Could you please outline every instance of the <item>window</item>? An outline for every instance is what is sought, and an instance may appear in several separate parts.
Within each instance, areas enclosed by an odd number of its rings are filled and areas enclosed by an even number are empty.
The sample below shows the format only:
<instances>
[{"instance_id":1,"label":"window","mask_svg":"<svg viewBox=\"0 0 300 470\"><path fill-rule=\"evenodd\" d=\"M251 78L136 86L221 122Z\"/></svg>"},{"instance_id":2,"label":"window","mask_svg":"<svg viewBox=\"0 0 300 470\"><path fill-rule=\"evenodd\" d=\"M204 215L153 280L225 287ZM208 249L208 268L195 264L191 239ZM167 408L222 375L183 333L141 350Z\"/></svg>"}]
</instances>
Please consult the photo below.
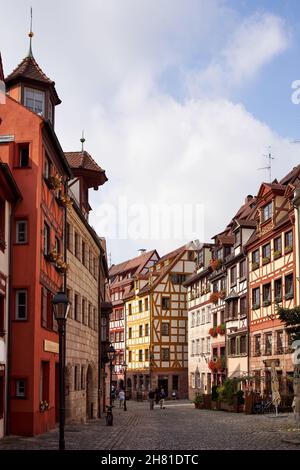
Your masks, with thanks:
<instances>
[{"instance_id":1,"label":"window","mask_svg":"<svg viewBox=\"0 0 300 470\"><path fill-rule=\"evenodd\" d=\"M18 166L21 168L28 168L30 159L29 158L29 144L20 144L18 147L18 155L19 159L18 162Z\"/></svg>"},{"instance_id":2,"label":"window","mask_svg":"<svg viewBox=\"0 0 300 470\"><path fill-rule=\"evenodd\" d=\"M218 317L217 312L214 312L213 315L213 327L217 327L218 321Z\"/></svg>"},{"instance_id":3,"label":"window","mask_svg":"<svg viewBox=\"0 0 300 470\"><path fill-rule=\"evenodd\" d=\"M48 156L46 155L45 154L44 167L44 178L47 179L51 176L51 162Z\"/></svg>"},{"instance_id":4,"label":"window","mask_svg":"<svg viewBox=\"0 0 300 470\"><path fill-rule=\"evenodd\" d=\"M276 354L282 354L283 352L283 346L284 348L283 339L283 331L281 330L276 332Z\"/></svg>"},{"instance_id":5,"label":"window","mask_svg":"<svg viewBox=\"0 0 300 470\"><path fill-rule=\"evenodd\" d=\"M191 327L194 327L195 325L195 312L191 313Z\"/></svg>"},{"instance_id":6,"label":"window","mask_svg":"<svg viewBox=\"0 0 300 470\"><path fill-rule=\"evenodd\" d=\"M260 306L260 288L258 287L259 288L254 288L252 291L252 308L255 309L259 308Z\"/></svg>"},{"instance_id":7,"label":"window","mask_svg":"<svg viewBox=\"0 0 300 470\"><path fill-rule=\"evenodd\" d=\"M169 322L162 322L162 336L169 336L170 334L170 326Z\"/></svg>"},{"instance_id":8,"label":"window","mask_svg":"<svg viewBox=\"0 0 300 470\"><path fill-rule=\"evenodd\" d=\"M235 241L235 245L236 247L240 245L241 243L241 231L239 230L235 232L234 235Z\"/></svg>"},{"instance_id":9,"label":"window","mask_svg":"<svg viewBox=\"0 0 300 470\"><path fill-rule=\"evenodd\" d=\"M78 259L80 255L80 238L78 233L76 231L75 233L75 255Z\"/></svg>"},{"instance_id":10,"label":"window","mask_svg":"<svg viewBox=\"0 0 300 470\"><path fill-rule=\"evenodd\" d=\"M119 343L120 336L119 332L116 332L115 335L115 342L118 343Z\"/></svg>"},{"instance_id":11,"label":"window","mask_svg":"<svg viewBox=\"0 0 300 470\"><path fill-rule=\"evenodd\" d=\"M139 304L138 302L139 308L139 309L140 314L143 310L143 307L142 300L139 300Z\"/></svg>"},{"instance_id":12,"label":"window","mask_svg":"<svg viewBox=\"0 0 300 470\"><path fill-rule=\"evenodd\" d=\"M72 251L72 231L71 226L68 222L66 228L66 230L67 234L66 232L67 242L67 249L70 251Z\"/></svg>"},{"instance_id":13,"label":"window","mask_svg":"<svg viewBox=\"0 0 300 470\"><path fill-rule=\"evenodd\" d=\"M86 265L86 245L84 241L82 241L82 263L85 267Z\"/></svg>"},{"instance_id":14,"label":"window","mask_svg":"<svg viewBox=\"0 0 300 470\"><path fill-rule=\"evenodd\" d=\"M235 285L237 280L237 268L238 267L234 266L230 269L230 276L231 282L231 286Z\"/></svg>"},{"instance_id":15,"label":"window","mask_svg":"<svg viewBox=\"0 0 300 470\"><path fill-rule=\"evenodd\" d=\"M239 274L240 280L244 279L246 276L246 260L244 260L240 262L239 267Z\"/></svg>"},{"instance_id":16,"label":"window","mask_svg":"<svg viewBox=\"0 0 300 470\"><path fill-rule=\"evenodd\" d=\"M201 338L201 342L200 353L202 353L202 355L205 351L205 338Z\"/></svg>"},{"instance_id":17,"label":"window","mask_svg":"<svg viewBox=\"0 0 300 470\"><path fill-rule=\"evenodd\" d=\"M207 337L207 353L210 353L211 351L211 338L209 337Z\"/></svg>"},{"instance_id":18,"label":"window","mask_svg":"<svg viewBox=\"0 0 300 470\"><path fill-rule=\"evenodd\" d=\"M42 286L41 293L42 298L41 299L41 306L42 310L41 315L41 319L42 327L52 330L54 325L54 320L52 304L51 302L53 297L52 293L46 288Z\"/></svg>"},{"instance_id":19,"label":"window","mask_svg":"<svg viewBox=\"0 0 300 470\"><path fill-rule=\"evenodd\" d=\"M196 326L199 326L200 324L200 312L198 309L197 313L196 322Z\"/></svg>"},{"instance_id":20,"label":"window","mask_svg":"<svg viewBox=\"0 0 300 470\"><path fill-rule=\"evenodd\" d=\"M201 323L202 325L205 324L206 320L205 309L204 307L201 311Z\"/></svg>"},{"instance_id":21,"label":"window","mask_svg":"<svg viewBox=\"0 0 300 470\"><path fill-rule=\"evenodd\" d=\"M85 382L86 384L85 377L85 368L83 365L81 368L81 390L85 390Z\"/></svg>"},{"instance_id":22,"label":"window","mask_svg":"<svg viewBox=\"0 0 300 470\"><path fill-rule=\"evenodd\" d=\"M142 337L143 335L143 325L139 325L139 337Z\"/></svg>"},{"instance_id":23,"label":"window","mask_svg":"<svg viewBox=\"0 0 300 470\"><path fill-rule=\"evenodd\" d=\"M162 309L165 310L169 310L170 308L170 298L168 297L162 297Z\"/></svg>"},{"instance_id":24,"label":"window","mask_svg":"<svg viewBox=\"0 0 300 470\"><path fill-rule=\"evenodd\" d=\"M142 362L143 360L143 350L139 350L139 362Z\"/></svg>"},{"instance_id":25,"label":"window","mask_svg":"<svg viewBox=\"0 0 300 470\"><path fill-rule=\"evenodd\" d=\"M30 88L25 88L24 92L25 94L24 99L25 97L24 103L26 107L35 113L45 115L45 95L43 91L38 90Z\"/></svg>"},{"instance_id":26,"label":"window","mask_svg":"<svg viewBox=\"0 0 300 470\"><path fill-rule=\"evenodd\" d=\"M83 324L87 325L87 320L86 303L86 299L82 298L82 320Z\"/></svg>"},{"instance_id":27,"label":"window","mask_svg":"<svg viewBox=\"0 0 300 470\"><path fill-rule=\"evenodd\" d=\"M207 308L207 323L210 323L211 321L211 308L210 304Z\"/></svg>"},{"instance_id":28,"label":"window","mask_svg":"<svg viewBox=\"0 0 300 470\"><path fill-rule=\"evenodd\" d=\"M247 300L246 296L240 298L240 315L243 316L247 315Z\"/></svg>"},{"instance_id":29,"label":"window","mask_svg":"<svg viewBox=\"0 0 300 470\"><path fill-rule=\"evenodd\" d=\"M149 303L148 298L145 298L145 311L148 311L149 309Z\"/></svg>"},{"instance_id":30,"label":"window","mask_svg":"<svg viewBox=\"0 0 300 470\"><path fill-rule=\"evenodd\" d=\"M130 326L129 331L129 339L133 338L132 337L132 329Z\"/></svg>"},{"instance_id":31,"label":"window","mask_svg":"<svg viewBox=\"0 0 300 470\"><path fill-rule=\"evenodd\" d=\"M16 387L15 393L16 397L21 398L25 398L26 396L26 382L25 380L21 380L17 379L15 383Z\"/></svg>"},{"instance_id":32,"label":"window","mask_svg":"<svg viewBox=\"0 0 300 470\"><path fill-rule=\"evenodd\" d=\"M199 355L200 351L199 349L200 343L199 339L197 339L196 342L196 355Z\"/></svg>"},{"instance_id":33,"label":"window","mask_svg":"<svg viewBox=\"0 0 300 470\"><path fill-rule=\"evenodd\" d=\"M145 327L145 335L146 337L149 336L149 324L146 324Z\"/></svg>"},{"instance_id":34,"label":"window","mask_svg":"<svg viewBox=\"0 0 300 470\"><path fill-rule=\"evenodd\" d=\"M79 365L75 365L74 370L74 390L76 391L80 390L80 367Z\"/></svg>"},{"instance_id":35,"label":"window","mask_svg":"<svg viewBox=\"0 0 300 470\"><path fill-rule=\"evenodd\" d=\"M5 298L4 296L0 294L0 337L4 335L5 329Z\"/></svg>"},{"instance_id":36,"label":"window","mask_svg":"<svg viewBox=\"0 0 300 470\"><path fill-rule=\"evenodd\" d=\"M57 254L60 254L60 241L58 237L55 237L55 250Z\"/></svg>"},{"instance_id":37,"label":"window","mask_svg":"<svg viewBox=\"0 0 300 470\"><path fill-rule=\"evenodd\" d=\"M50 252L50 228L49 226L45 221L44 226L44 255L46 255L47 256Z\"/></svg>"},{"instance_id":38,"label":"window","mask_svg":"<svg viewBox=\"0 0 300 470\"><path fill-rule=\"evenodd\" d=\"M261 335L255 335L254 338L254 356L259 356L261 353Z\"/></svg>"},{"instance_id":39,"label":"window","mask_svg":"<svg viewBox=\"0 0 300 470\"><path fill-rule=\"evenodd\" d=\"M271 303L271 284L269 283L264 285L263 286L263 306L265 307L270 305Z\"/></svg>"},{"instance_id":40,"label":"window","mask_svg":"<svg viewBox=\"0 0 300 470\"><path fill-rule=\"evenodd\" d=\"M281 236L274 239L274 259L275 259L279 258L282 254L282 240Z\"/></svg>"},{"instance_id":41,"label":"window","mask_svg":"<svg viewBox=\"0 0 300 470\"><path fill-rule=\"evenodd\" d=\"M93 317L93 311L92 306L89 302L88 307L88 324L90 328L93 328L94 324Z\"/></svg>"},{"instance_id":42,"label":"window","mask_svg":"<svg viewBox=\"0 0 300 470\"><path fill-rule=\"evenodd\" d=\"M17 290L16 293L16 320L26 320L27 318L27 290Z\"/></svg>"},{"instance_id":43,"label":"window","mask_svg":"<svg viewBox=\"0 0 300 470\"><path fill-rule=\"evenodd\" d=\"M221 310L220 313L220 323L223 324L224 324L225 318L225 310Z\"/></svg>"},{"instance_id":44,"label":"window","mask_svg":"<svg viewBox=\"0 0 300 470\"><path fill-rule=\"evenodd\" d=\"M282 278L279 278L274 281L274 288L275 302L281 302L282 300Z\"/></svg>"},{"instance_id":45,"label":"window","mask_svg":"<svg viewBox=\"0 0 300 470\"><path fill-rule=\"evenodd\" d=\"M288 274L290 275L285 276L285 299L288 300L294 297L294 293L293 278L293 274Z\"/></svg>"},{"instance_id":46,"label":"window","mask_svg":"<svg viewBox=\"0 0 300 470\"><path fill-rule=\"evenodd\" d=\"M258 249L252 252L252 270L257 269L259 266L259 251Z\"/></svg>"},{"instance_id":47,"label":"window","mask_svg":"<svg viewBox=\"0 0 300 470\"><path fill-rule=\"evenodd\" d=\"M191 373L191 381L192 387L194 390L195 386L195 374L193 373Z\"/></svg>"},{"instance_id":48,"label":"window","mask_svg":"<svg viewBox=\"0 0 300 470\"><path fill-rule=\"evenodd\" d=\"M74 317L76 321L80 321L80 310L79 295L75 293L74 298Z\"/></svg>"},{"instance_id":49,"label":"window","mask_svg":"<svg viewBox=\"0 0 300 470\"><path fill-rule=\"evenodd\" d=\"M272 353L272 332L270 332L265 334L265 355L271 355Z\"/></svg>"},{"instance_id":50,"label":"window","mask_svg":"<svg viewBox=\"0 0 300 470\"><path fill-rule=\"evenodd\" d=\"M230 353L231 355L235 355L236 353L236 338L234 337L235 338L231 338L230 341Z\"/></svg>"},{"instance_id":51,"label":"window","mask_svg":"<svg viewBox=\"0 0 300 470\"><path fill-rule=\"evenodd\" d=\"M132 315L132 304L129 304L128 307L128 314L131 315Z\"/></svg>"},{"instance_id":52,"label":"window","mask_svg":"<svg viewBox=\"0 0 300 470\"><path fill-rule=\"evenodd\" d=\"M124 342L124 331L121 331L120 334L120 342Z\"/></svg>"},{"instance_id":53,"label":"window","mask_svg":"<svg viewBox=\"0 0 300 470\"><path fill-rule=\"evenodd\" d=\"M246 354L247 352L247 337L248 336L244 335L240 337L240 354Z\"/></svg>"},{"instance_id":54,"label":"window","mask_svg":"<svg viewBox=\"0 0 300 470\"><path fill-rule=\"evenodd\" d=\"M263 264L265 264L269 262L271 257L271 249L270 242L262 247L262 250Z\"/></svg>"},{"instance_id":55,"label":"window","mask_svg":"<svg viewBox=\"0 0 300 470\"><path fill-rule=\"evenodd\" d=\"M146 349L145 352L145 361L148 361L149 359L149 349Z\"/></svg>"},{"instance_id":56,"label":"window","mask_svg":"<svg viewBox=\"0 0 300 470\"><path fill-rule=\"evenodd\" d=\"M114 332L110 332L110 342L113 343L115 342L115 333Z\"/></svg>"},{"instance_id":57,"label":"window","mask_svg":"<svg viewBox=\"0 0 300 470\"><path fill-rule=\"evenodd\" d=\"M169 361L170 359L170 352L169 348L162 348L162 361Z\"/></svg>"},{"instance_id":58,"label":"window","mask_svg":"<svg viewBox=\"0 0 300 470\"><path fill-rule=\"evenodd\" d=\"M262 208L262 222L264 222L268 220L272 217L272 201Z\"/></svg>"},{"instance_id":59,"label":"window","mask_svg":"<svg viewBox=\"0 0 300 470\"><path fill-rule=\"evenodd\" d=\"M174 284L183 284L183 281L184 283L186 279L186 275L184 274L171 274L171 282Z\"/></svg>"},{"instance_id":60,"label":"window","mask_svg":"<svg viewBox=\"0 0 300 470\"><path fill-rule=\"evenodd\" d=\"M292 229L284 234L285 246L285 253L292 251L293 245L293 238Z\"/></svg>"},{"instance_id":61,"label":"window","mask_svg":"<svg viewBox=\"0 0 300 470\"><path fill-rule=\"evenodd\" d=\"M5 237L5 227L6 213L5 208L6 204L5 200L4 200L0 198L0 248L3 252L6 246Z\"/></svg>"},{"instance_id":62,"label":"window","mask_svg":"<svg viewBox=\"0 0 300 470\"><path fill-rule=\"evenodd\" d=\"M27 220L18 220L16 223L16 243L19 244L26 244L27 242Z\"/></svg>"}]
</instances>

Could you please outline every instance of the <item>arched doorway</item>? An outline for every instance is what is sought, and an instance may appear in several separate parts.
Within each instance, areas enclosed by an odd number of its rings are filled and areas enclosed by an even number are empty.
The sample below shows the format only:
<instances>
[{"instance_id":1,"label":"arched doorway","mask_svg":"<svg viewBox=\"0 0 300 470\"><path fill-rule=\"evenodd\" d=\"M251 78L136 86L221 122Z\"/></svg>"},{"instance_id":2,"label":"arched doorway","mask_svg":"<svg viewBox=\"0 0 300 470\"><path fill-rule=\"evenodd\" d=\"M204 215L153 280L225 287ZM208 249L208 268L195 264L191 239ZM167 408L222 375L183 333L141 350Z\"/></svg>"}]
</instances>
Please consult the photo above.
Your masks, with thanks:
<instances>
[{"instance_id":1,"label":"arched doorway","mask_svg":"<svg viewBox=\"0 0 300 470\"><path fill-rule=\"evenodd\" d=\"M96 417L97 413L96 407L97 403L97 390L95 386L95 373L94 368L90 365L89 365L87 370L86 381L86 415L87 419L92 419Z\"/></svg>"}]
</instances>

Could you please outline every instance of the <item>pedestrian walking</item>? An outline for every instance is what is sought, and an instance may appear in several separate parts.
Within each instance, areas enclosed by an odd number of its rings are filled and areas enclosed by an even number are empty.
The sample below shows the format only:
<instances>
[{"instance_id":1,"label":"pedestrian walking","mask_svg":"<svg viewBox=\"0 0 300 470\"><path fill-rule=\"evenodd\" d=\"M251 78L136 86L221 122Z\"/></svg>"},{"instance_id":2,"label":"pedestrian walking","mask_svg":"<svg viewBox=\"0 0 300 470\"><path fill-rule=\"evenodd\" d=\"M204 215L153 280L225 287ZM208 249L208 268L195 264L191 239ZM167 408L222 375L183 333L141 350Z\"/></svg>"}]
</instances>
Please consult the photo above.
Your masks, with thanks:
<instances>
[{"instance_id":1,"label":"pedestrian walking","mask_svg":"<svg viewBox=\"0 0 300 470\"><path fill-rule=\"evenodd\" d=\"M160 397L159 404L160 402L160 409L165 409L164 402L165 397L166 399L166 393L165 395L164 389L161 389L159 397Z\"/></svg>"},{"instance_id":2,"label":"pedestrian walking","mask_svg":"<svg viewBox=\"0 0 300 470\"><path fill-rule=\"evenodd\" d=\"M150 406L150 410L153 410L154 408L154 403L156 394L155 393L153 390L150 390L148 395Z\"/></svg>"},{"instance_id":3,"label":"pedestrian walking","mask_svg":"<svg viewBox=\"0 0 300 470\"><path fill-rule=\"evenodd\" d=\"M122 388L119 392L118 399L119 397L119 406L120 408L124 407L125 397L125 393L123 389Z\"/></svg>"}]
</instances>

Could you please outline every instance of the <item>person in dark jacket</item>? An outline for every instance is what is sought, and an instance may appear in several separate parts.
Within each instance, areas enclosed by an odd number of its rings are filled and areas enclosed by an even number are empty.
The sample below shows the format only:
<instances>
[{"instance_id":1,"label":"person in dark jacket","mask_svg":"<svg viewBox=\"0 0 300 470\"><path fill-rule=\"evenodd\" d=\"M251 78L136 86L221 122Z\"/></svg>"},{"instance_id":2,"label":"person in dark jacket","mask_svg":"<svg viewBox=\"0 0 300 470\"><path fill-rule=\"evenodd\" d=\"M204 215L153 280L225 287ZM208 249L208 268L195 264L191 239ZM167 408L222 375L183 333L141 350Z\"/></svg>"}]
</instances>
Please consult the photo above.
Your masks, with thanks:
<instances>
[{"instance_id":1,"label":"person in dark jacket","mask_svg":"<svg viewBox=\"0 0 300 470\"><path fill-rule=\"evenodd\" d=\"M153 410L154 408L155 392L152 390L150 390L148 395L149 399L150 406L150 410Z\"/></svg>"},{"instance_id":2,"label":"person in dark jacket","mask_svg":"<svg viewBox=\"0 0 300 470\"><path fill-rule=\"evenodd\" d=\"M164 402L164 401L166 397L166 393L165 395L164 389L161 389L160 394L160 399L159 401L160 405L160 409L165 409Z\"/></svg>"},{"instance_id":3,"label":"person in dark jacket","mask_svg":"<svg viewBox=\"0 0 300 470\"><path fill-rule=\"evenodd\" d=\"M155 400L156 404L159 404L160 396L160 389L158 388L156 388L155 393Z\"/></svg>"}]
</instances>

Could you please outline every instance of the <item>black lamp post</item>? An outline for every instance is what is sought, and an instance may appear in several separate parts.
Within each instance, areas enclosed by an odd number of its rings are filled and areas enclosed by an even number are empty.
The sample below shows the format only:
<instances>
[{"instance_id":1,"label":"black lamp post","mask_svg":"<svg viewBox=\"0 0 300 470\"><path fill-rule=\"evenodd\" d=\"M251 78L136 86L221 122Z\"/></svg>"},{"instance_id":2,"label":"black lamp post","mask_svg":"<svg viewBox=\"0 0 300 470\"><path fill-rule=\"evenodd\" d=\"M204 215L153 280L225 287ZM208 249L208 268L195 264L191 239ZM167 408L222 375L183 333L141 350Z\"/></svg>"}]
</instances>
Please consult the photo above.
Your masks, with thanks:
<instances>
[{"instance_id":1,"label":"black lamp post","mask_svg":"<svg viewBox=\"0 0 300 470\"><path fill-rule=\"evenodd\" d=\"M59 450L65 450L64 428L65 422L65 350L64 346L65 334L65 326L70 307L70 303L65 292L57 292L57 294L53 297L52 301L53 309L54 316L56 320L58 325L59 341Z\"/></svg>"},{"instance_id":2,"label":"black lamp post","mask_svg":"<svg viewBox=\"0 0 300 470\"><path fill-rule=\"evenodd\" d=\"M124 374L124 393L125 397L124 402L124 411L127 411L126 394L127 380L126 374L127 370L127 365L126 361L123 362Z\"/></svg>"},{"instance_id":3,"label":"black lamp post","mask_svg":"<svg viewBox=\"0 0 300 470\"><path fill-rule=\"evenodd\" d=\"M112 344L112 342L109 347L107 352L110 365L110 406L108 407L107 420L107 425L112 426L113 424L113 418L112 409L113 405L112 400L112 376L113 366L113 362L115 358L115 350Z\"/></svg>"}]
</instances>

